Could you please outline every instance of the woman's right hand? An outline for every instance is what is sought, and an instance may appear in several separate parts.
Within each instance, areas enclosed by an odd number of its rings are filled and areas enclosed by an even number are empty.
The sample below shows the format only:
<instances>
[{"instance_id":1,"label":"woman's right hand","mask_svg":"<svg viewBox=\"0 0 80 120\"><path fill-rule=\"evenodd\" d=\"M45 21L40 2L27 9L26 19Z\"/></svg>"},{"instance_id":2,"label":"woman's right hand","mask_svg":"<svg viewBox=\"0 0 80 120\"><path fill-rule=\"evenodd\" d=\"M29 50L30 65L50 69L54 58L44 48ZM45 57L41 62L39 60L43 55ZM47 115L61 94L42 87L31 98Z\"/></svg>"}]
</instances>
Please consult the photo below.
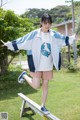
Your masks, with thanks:
<instances>
[{"instance_id":1,"label":"woman's right hand","mask_svg":"<svg viewBox=\"0 0 80 120\"><path fill-rule=\"evenodd\" d=\"M8 48L9 41L7 42L3 42L5 41L1 40L2 44L3 44L2 47L7 46Z\"/></svg>"}]
</instances>

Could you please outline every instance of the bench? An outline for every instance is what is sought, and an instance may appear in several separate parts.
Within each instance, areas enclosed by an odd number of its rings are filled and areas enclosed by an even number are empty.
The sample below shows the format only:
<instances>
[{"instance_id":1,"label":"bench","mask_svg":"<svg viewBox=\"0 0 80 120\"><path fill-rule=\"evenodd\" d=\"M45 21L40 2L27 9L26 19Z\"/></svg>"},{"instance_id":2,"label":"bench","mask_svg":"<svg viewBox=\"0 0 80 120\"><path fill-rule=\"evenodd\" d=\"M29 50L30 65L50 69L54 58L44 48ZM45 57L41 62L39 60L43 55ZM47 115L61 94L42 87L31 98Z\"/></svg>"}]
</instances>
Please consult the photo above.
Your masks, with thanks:
<instances>
[{"instance_id":1,"label":"bench","mask_svg":"<svg viewBox=\"0 0 80 120\"><path fill-rule=\"evenodd\" d=\"M23 99L20 113L20 117L23 117L24 112L29 111L27 110L32 110L33 114L36 113L38 113L41 117L42 115L43 119L57 120L61 120L55 116L54 115L50 113L46 114L42 111L41 110L41 106L37 104L37 103L33 101L23 94L22 93L18 93L18 97L19 95L22 99L22 101ZM26 103L28 107L27 108L25 107Z\"/></svg>"}]
</instances>

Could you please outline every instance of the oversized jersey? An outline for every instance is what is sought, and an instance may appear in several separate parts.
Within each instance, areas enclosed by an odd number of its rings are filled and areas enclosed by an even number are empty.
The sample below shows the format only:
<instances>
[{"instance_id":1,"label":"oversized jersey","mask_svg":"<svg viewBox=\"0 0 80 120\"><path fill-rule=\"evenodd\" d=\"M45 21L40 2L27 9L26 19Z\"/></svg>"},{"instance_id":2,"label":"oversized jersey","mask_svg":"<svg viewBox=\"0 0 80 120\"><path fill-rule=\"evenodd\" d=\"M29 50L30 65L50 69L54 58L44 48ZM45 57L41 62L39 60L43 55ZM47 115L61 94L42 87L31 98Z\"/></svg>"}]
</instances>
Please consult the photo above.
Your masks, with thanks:
<instances>
[{"instance_id":1,"label":"oversized jersey","mask_svg":"<svg viewBox=\"0 0 80 120\"><path fill-rule=\"evenodd\" d=\"M49 71L53 69L53 64L51 52L51 43L50 34L48 31L47 33L41 32L41 37L42 41L41 50L40 49L41 53L40 62L39 66L39 70L37 71Z\"/></svg>"}]
</instances>

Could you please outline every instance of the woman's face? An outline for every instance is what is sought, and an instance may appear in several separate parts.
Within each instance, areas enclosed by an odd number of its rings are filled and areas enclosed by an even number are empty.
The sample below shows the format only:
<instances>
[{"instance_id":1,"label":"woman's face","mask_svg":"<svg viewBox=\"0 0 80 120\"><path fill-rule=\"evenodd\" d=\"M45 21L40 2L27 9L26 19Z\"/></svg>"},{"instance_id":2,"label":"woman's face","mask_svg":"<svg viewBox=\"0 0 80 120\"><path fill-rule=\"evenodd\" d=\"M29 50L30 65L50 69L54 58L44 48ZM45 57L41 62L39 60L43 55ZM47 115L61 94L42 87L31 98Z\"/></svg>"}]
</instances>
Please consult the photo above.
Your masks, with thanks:
<instances>
[{"instance_id":1,"label":"woman's face","mask_svg":"<svg viewBox=\"0 0 80 120\"><path fill-rule=\"evenodd\" d=\"M41 28L42 32L48 32L48 31L51 27L52 24L47 21L41 23L42 27Z\"/></svg>"}]
</instances>

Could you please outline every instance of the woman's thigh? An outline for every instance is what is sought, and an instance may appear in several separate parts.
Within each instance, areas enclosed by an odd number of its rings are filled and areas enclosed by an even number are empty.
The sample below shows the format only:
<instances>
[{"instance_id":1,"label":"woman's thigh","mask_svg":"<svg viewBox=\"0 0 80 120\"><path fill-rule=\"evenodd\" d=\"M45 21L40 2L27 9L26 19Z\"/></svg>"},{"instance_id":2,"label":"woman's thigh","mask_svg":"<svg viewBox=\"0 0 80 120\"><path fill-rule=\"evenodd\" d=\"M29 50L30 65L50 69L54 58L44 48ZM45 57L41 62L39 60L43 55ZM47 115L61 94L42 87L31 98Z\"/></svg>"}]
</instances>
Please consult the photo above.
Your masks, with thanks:
<instances>
[{"instance_id":1,"label":"woman's thigh","mask_svg":"<svg viewBox=\"0 0 80 120\"><path fill-rule=\"evenodd\" d=\"M51 80L53 77L53 71L52 70L50 71L43 71L42 74L42 79L45 80Z\"/></svg>"},{"instance_id":2,"label":"woman's thigh","mask_svg":"<svg viewBox=\"0 0 80 120\"><path fill-rule=\"evenodd\" d=\"M41 74L41 72L30 72L30 76L32 77L33 84L37 87L39 88L40 86Z\"/></svg>"}]
</instances>

